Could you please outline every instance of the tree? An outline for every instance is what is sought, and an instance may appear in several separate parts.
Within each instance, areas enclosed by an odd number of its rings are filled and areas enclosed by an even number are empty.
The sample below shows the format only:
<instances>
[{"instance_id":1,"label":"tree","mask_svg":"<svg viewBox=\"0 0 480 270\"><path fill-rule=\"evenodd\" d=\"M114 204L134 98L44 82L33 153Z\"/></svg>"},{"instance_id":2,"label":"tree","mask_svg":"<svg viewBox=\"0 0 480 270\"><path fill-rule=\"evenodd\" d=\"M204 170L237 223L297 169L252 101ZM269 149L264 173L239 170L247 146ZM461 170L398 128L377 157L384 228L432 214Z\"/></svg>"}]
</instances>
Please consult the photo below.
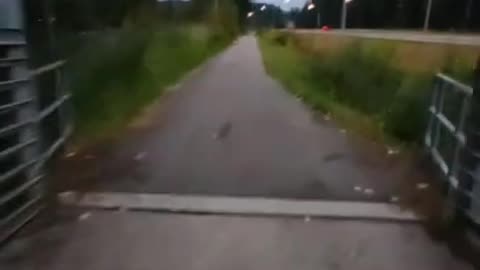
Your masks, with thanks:
<instances>
[{"instance_id":1,"label":"tree","mask_svg":"<svg viewBox=\"0 0 480 270\"><path fill-rule=\"evenodd\" d=\"M249 11L251 10L252 6L250 1L248 0L235 0L235 3L237 7L238 15L238 22L240 26L240 27L243 31L246 25L246 18Z\"/></svg>"},{"instance_id":2,"label":"tree","mask_svg":"<svg viewBox=\"0 0 480 270\"><path fill-rule=\"evenodd\" d=\"M426 0L354 0L348 4L348 26L352 28L390 28L413 29L422 29L426 11ZM480 1L470 0L433 0L433 4L430 23L431 29L445 30L454 29L465 29L478 30L480 27L480 16L473 15L480 13ZM342 3L343 0L314 0L315 5L320 8L322 23L334 27L339 26ZM307 10L308 2L297 16L297 25L301 27L314 27L316 19L311 12Z\"/></svg>"}]
</instances>

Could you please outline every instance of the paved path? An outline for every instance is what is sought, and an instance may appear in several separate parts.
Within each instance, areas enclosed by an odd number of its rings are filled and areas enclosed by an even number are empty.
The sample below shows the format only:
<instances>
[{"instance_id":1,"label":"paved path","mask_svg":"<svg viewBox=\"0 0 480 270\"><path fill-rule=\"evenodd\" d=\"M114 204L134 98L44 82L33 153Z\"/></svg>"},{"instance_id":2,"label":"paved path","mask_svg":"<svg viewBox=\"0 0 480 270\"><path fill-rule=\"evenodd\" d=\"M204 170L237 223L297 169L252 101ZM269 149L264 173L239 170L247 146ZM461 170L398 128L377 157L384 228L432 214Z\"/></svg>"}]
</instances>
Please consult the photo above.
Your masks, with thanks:
<instances>
[{"instance_id":1,"label":"paved path","mask_svg":"<svg viewBox=\"0 0 480 270\"><path fill-rule=\"evenodd\" d=\"M163 104L161 112L151 117L149 131L123 143L105 162L109 163L96 176L97 190L129 192L221 195L352 200L388 200L395 190L395 182L402 177L390 162L383 148L368 142L360 142L337 128L331 122L317 120L307 108L267 75L263 67L261 56L254 37L246 36L179 86L175 93ZM374 194L367 195L353 190L355 186L373 189ZM135 156L139 156L138 161L133 160Z\"/></svg>"},{"instance_id":2,"label":"paved path","mask_svg":"<svg viewBox=\"0 0 480 270\"><path fill-rule=\"evenodd\" d=\"M330 35L340 35L360 37L380 39L397 40L430 43L464 45L478 47L480 47L480 35L476 34L469 34L441 33L413 31L397 31L362 29L336 30L329 32L325 32L315 29L301 29L294 32L306 33L310 33Z\"/></svg>"},{"instance_id":3,"label":"paved path","mask_svg":"<svg viewBox=\"0 0 480 270\"><path fill-rule=\"evenodd\" d=\"M172 269L217 270L231 269L286 270L403 270L407 269L430 270L473 270L473 268L454 258L445 246L430 239L425 235L422 228L413 224L400 224L357 221L343 221L296 218L266 218L218 216L172 215L152 213L107 212L90 212L89 216L84 215L81 221L76 220L58 225L45 232L29 238L21 239L0 253L0 269L5 270L145 270Z\"/></svg>"},{"instance_id":4,"label":"paved path","mask_svg":"<svg viewBox=\"0 0 480 270\"><path fill-rule=\"evenodd\" d=\"M391 193L398 174L383 150L375 151L376 146L367 142L360 143L328 122L317 122L305 107L265 74L254 37L244 38L180 86L170 99L137 122L143 128L115 146L109 156L86 155L79 160L94 170L86 174L97 184L93 189L132 192L220 195L247 195L264 197L323 198L351 200L386 200ZM119 211L67 210L67 216L56 225L15 240L0 253L0 269L11 270L80 270L233 269L288 270L292 269L359 270L400 270L411 269L434 270L472 270L469 266L452 256L444 245L428 238L420 225L407 223L402 224L362 221L317 219L309 216L295 218L219 215L171 215L162 213L131 212L120 206ZM179 204L212 209L239 213L237 206L252 207L252 202L244 198L239 199L203 198L199 204L185 196L175 198L175 206L167 195L167 203L176 211ZM285 205L277 200L256 199L255 209L263 211L278 208L285 212ZM353 191L355 185L374 188L375 194L367 195ZM129 205L150 207L152 200L138 200L134 198ZM82 174L82 167L76 167L77 171L69 171L64 181ZM301 203L295 200L292 205L304 207L318 202ZM159 197L149 195L156 205Z\"/></svg>"}]
</instances>

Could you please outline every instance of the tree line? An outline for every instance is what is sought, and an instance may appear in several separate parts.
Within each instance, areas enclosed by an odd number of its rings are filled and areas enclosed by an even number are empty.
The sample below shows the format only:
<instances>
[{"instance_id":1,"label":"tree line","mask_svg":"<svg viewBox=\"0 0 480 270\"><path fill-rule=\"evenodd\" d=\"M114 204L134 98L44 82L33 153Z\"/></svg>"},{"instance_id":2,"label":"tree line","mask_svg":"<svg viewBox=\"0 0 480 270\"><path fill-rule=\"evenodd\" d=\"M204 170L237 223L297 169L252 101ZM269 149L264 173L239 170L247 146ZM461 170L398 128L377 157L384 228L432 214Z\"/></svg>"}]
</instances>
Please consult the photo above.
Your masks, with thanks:
<instances>
[{"instance_id":1,"label":"tree line","mask_svg":"<svg viewBox=\"0 0 480 270\"><path fill-rule=\"evenodd\" d=\"M424 24L427 8L428 0L354 0L347 5L348 9L348 17L347 26L354 28L392 28L409 29L422 28ZM432 0L432 5L430 21L430 28L440 30L480 30L480 17L473 14L480 14L480 1L470 0ZM319 8L323 24L330 25L334 27L338 27L341 19L342 0L314 0L314 2ZM300 11L304 18L300 17L299 24L307 27L316 25L311 15L307 15L309 10L305 7Z\"/></svg>"},{"instance_id":2,"label":"tree line","mask_svg":"<svg viewBox=\"0 0 480 270\"><path fill-rule=\"evenodd\" d=\"M238 11L240 24L244 21L246 14L250 8L248 0L192 0L188 1L170 0L159 1L155 0L49 0L24 0L27 23L33 26L33 24L40 24L46 20L54 20L57 26L65 29L69 29L77 31L87 31L92 29L115 28L122 26L129 18L139 16L149 12L159 21L167 22L173 20L181 20L185 22L192 22L204 20L213 10L217 4L223 6L232 4Z\"/></svg>"},{"instance_id":3,"label":"tree line","mask_svg":"<svg viewBox=\"0 0 480 270\"><path fill-rule=\"evenodd\" d=\"M32 48L32 60L35 66L50 62L54 60L59 49L55 47L70 47L71 40L78 40L78 38L85 37L92 33L105 33L109 30L122 28L136 25L143 29L147 27L162 27L162 24L170 24L174 25L199 23L203 24L220 25L226 29L238 29L238 25L243 25L247 13L251 8L247 0L192 0L188 1L170 0L161 1L151 0L22 0L25 14L25 23L27 31L27 37ZM73 48L79 42L74 42ZM213 17L219 21L212 21Z\"/></svg>"},{"instance_id":4,"label":"tree line","mask_svg":"<svg viewBox=\"0 0 480 270\"><path fill-rule=\"evenodd\" d=\"M368 28L373 29L377 28L392 29L418 29L423 28L427 9L428 0L352 0L347 6L348 13L347 26L350 28ZM476 31L480 31L480 1L476 0L432 0L431 16L429 21L430 29L437 30ZM304 28L312 28L325 25L336 28L340 27L343 0L311 0L315 5L315 9L308 9L309 2L308 0L302 8L293 9L289 11L282 10L277 6L271 6L277 14L279 9L283 14L278 15L284 20L294 21L297 27ZM260 15L266 18L269 14ZM284 25L278 24L279 27Z\"/></svg>"}]
</instances>

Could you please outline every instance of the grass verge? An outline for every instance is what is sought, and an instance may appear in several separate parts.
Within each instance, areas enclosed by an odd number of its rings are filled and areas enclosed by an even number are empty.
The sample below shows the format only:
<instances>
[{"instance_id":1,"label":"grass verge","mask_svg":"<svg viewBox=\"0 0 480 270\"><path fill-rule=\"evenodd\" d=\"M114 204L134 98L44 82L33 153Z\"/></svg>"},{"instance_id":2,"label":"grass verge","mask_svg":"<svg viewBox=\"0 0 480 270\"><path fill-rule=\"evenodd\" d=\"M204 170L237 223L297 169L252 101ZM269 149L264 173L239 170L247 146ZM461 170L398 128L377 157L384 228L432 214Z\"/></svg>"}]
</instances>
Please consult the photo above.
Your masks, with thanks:
<instances>
[{"instance_id":1,"label":"grass verge","mask_svg":"<svg viewBox=\"0 0 480 270\"><path fill-rule=\"evenodd\" d=\"M384 139L383 135L378 124L371 120L369 116L361 113L337 101L331 91L327 81L312 76L312 66L313 62L309 56L301 53L287 42L282 45L272 40L276 37L266 35L259 38L259 44L262 52L264 64L269 75L278 80L290 91L296 96L303 100L316 111L320 111L324 113L331 113L335 120L341 124L354 130L369 138L376 139Z\"/></svg>"},{"instance_id":2,"label":"grass verge","mask_svg":"<svg viewBox=\"0 0 480 270\"><path fill-rule=\"evenodd\" d=\"M69 68L75 115L76 130L74 139L77 143L90 142L114 135L133 117L144 107L153 101L165 91L166 87L175 83L186 73L210 56L227 46L230 40L201 26L185 27L172 27L155 31L134 29L114 30L89 36L86 43L75 55Z\"/></svg>"},{"instance_id":3,"label":"grass verge","mask_svg":"<svg viewBox=\"0 0 480 270\"><path fill-rule=\"evenodd\" d=\"M263 56L265 66L270 75L280 81L294 94L302 99L314 109L332 113L333 117L344 126L354 130L369 138L395 144L408 144L421 142L427 118L426 109L430 98L431 84L435 71L407 71L399 69L391 60L393 56L394 50L390 43L372 43L353 42L347 46L332 53L327 53L323 51L316 53L311 49L305 49L305 43L298 45L290 33L278 32L271 32L260 35L259 41ZM444 70L457 75L461 78L468 78L465 71L469 69L457 62L445 66Z\"/></svg>"}]
</instances>

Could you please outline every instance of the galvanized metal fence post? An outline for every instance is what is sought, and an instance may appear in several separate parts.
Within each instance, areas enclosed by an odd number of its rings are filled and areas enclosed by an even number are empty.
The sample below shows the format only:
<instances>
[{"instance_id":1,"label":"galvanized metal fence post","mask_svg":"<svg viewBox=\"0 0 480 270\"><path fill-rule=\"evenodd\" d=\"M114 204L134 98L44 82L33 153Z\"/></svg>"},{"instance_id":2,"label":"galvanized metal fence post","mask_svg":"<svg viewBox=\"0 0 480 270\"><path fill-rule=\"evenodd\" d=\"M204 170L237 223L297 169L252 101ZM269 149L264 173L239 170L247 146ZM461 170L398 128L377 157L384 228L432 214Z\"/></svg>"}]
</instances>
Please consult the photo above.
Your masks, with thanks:
<instances>
[{"instance_id":1,"label":"galvanized metal fence post","mask_svg":"<svg viewBox=\"0 0 480 270\"><path fill-rule=\"evenodd\" d=\"M467 210L466 212L468 216L477 222L480 222L480 140L480 58L479 58L474 72L473 93L471 100L470 112L467 118L467 126L466 131L467 143L462 154L461 162L460 185L459 189L463 192L459 196L461 207Z\"/></svg>"},{"instance_id":2,"label":"galvanized metal fence post","mask_svg":"<svg viewBox=\"0 0 480 270\"><path fill-rule=\"evenodd\" d=\"M474 201L480 199L480 185L475 185L473 179L480 174L475 172L480 156L480 142L480 121L480 91L474 92L472 88L443 74L436 74L431 102L429 110L430 116L425 137L425 143L427 150L442 176L446 199L443 209L443 216L445 221L451 221L456 215L458 209L472 217L480 217L480 212L472 215ZM479 189L477 194L474 189L475 186ZM479 70L476 77L480 77Z\"/></svg>"},{"instance_id":3,"label":"galvanized metal fence post","mask_svg":"<svg viewBox=\"0 0 480 270\"><path fill-rule=\"evenodd\" d=\"M36 91L30 79L30 71L27 65L27 53L23 21L22 2L14 0L0 0L0 7L6 16L0 20L0 111L1 118L0 125L0 139L1 143L0 160L0 243L11 235L27 222L38 212L41 193L39 170L34 165L39 158L38 139L38 127L36 121L38 110L36 103Z\"/></svg>"},{"instance_id":4,"label":"galvanized metal fence post","mask_svg":"<svg viewBox=\"0 0 480 270\"><path fill-rule=\"evenodd\" d=\"M46 184L42 177L45 173L44 165L65 142L71 131L67 112L69 107L68 102L70 95L65 91L60 70L66 61L53 59L34 70L30 70L27 64L29 57L27 49L26 27L23 23L24 10L21 5L23 1L13 0L0 0L0 245L17 232L43 208L43 201L46 191ZM38 89L42 76L53 75L55 83L40 90L55 94L41 107ZM60 132L50 139L44 130L51 128L51 119L58 119ZM50 24L52 21L49 15L47 19Z\"/></svg>"}]
</instances>

